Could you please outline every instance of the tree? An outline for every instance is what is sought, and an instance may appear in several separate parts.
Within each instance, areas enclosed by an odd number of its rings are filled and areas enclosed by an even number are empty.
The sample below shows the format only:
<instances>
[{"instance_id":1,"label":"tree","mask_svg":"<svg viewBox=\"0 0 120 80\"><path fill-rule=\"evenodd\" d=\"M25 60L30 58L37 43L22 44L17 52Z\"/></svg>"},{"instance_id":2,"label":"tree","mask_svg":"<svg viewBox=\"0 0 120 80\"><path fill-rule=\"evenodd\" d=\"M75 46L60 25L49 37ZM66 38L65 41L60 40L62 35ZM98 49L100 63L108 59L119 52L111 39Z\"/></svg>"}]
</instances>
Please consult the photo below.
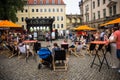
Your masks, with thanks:
<instances>
[{"instance_id":1,"label":"tree","mask_svg":"<svg viewBox=\"0 0 120 80\"><path fill-rule=\"evenodd\" d=\"M0 0L0 20L12 20L10 21L16 22L18 19L16 15L17 11L19 10L23 10L24 5L25 5L27 0Z\"/></svg>"}]
</instances>

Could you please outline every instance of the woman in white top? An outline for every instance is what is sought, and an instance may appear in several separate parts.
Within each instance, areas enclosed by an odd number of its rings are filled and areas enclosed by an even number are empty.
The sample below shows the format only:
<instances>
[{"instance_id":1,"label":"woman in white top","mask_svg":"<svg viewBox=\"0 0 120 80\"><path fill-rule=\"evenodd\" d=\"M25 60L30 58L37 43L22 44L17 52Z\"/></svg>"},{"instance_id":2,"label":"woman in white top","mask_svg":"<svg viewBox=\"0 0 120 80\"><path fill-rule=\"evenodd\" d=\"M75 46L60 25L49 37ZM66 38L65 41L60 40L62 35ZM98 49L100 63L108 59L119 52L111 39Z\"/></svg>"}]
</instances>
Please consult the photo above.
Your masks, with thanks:
<instances>
[{"instance_id":1,"label":"woman in white top","mask_svg":"<svg viewBox=\"0 0 120 80\"><path fill-rule=\"evenodd\" d=\"M116 43L114 42L112 43L110 43L111 51L112 58L110 62L111 62L111 67L113 68L117 68L119 64L120 63L116 63L119 62L116 56ZM113 34L115 30L113 29L111 29L111 34L109 38L110 41L114 40L114 38Z\"/></svg>"}]
</instances>

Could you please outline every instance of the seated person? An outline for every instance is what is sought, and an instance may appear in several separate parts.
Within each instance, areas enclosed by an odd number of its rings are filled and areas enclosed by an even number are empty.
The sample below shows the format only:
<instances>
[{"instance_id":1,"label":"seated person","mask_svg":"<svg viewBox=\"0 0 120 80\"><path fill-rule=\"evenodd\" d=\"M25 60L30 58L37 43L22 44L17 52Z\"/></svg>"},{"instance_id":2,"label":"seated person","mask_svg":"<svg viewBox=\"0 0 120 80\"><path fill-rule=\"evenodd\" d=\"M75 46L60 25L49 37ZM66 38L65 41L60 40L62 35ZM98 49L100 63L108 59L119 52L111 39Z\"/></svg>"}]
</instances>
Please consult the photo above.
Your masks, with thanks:
<instances>
[{"instance_id":1,"label":"seated person","mask_svg":"<svg viewBox=\"0 0 120 80\"><path fill-rule=\"evenodd\" d=\"M57 43L55 43L53 45L52 52L53 54L56 50L60 50L60 48Z\"/></svg>"},{"instance_id":2,"label":"seated person","mask_svg":"<svg viewBox=\"0 0 120 80\"><path fill-rule=\"evenodd\" d=\"M75 52L77 44L76 46L76 44L73 40L71 44L69 47L69 52L71 52L71 51Z\"/></svg>"},{"instance_id":3,"label":"seated person","mask_svg":"<svg viewBox=\"0 0 120 80\"><path fill-rule=\"evenodd\" d=\"M70 44L69 48L75 48L75 42L72 41L71 46Z\"/></svg>"},{"instance_id":4,"label":"seated person","mask_svg":"<svg viewBox=\"0 0 120 80\"><path fill-rule=\"evenodd\" d=\"M22 53L23 54L27 54L27 58L29 55L29 53L32 53L33 56L33 51L32 50L28 44L24 44L20 39L19 45L18 43L18 47L20 54Z\"/></svg>"},{"instance_id":5,"label":"seated person","mask_svg":"<svg viewBox=\"0 0 120 80\"><path fill-rule=\"evenodd\" d=\"M69 48L69 51L75 55L77 57L81 56L79 55L81 54L76 54L79 53L82 49L82 45L79 41L75 46L75 48ZM84 56L82 53L81 55Z\"/></svg>"},{"instance_id":6,"label":"seated person","mask_svg":"<svg viewBox=\"0 0 120 80\"><path fill-rule=\"evenodd\" d=\"M76 53L77 51L78 55L83 56L85 56L82 51L83 46L79 41L78 44L76 48Z\"/></svg>"},{"instance_id":7,"label":"seated person","mask_svg":"<svg viewBox=\"0 0 120 80\"><path fill-rule=\"evenodd\" d=\"M64 44L68 44L67 40L66 39L61 43Z\"/></svg>"},{"instance_id":8,"label":"seated person","mask_svg":"<svg viewBox=\"0 0 120 80\"><path fill-rule=\"evenodd\" d=\"M18 45L19 44L15 43L11 46L13 46L13 52L11 56L8 58L11 58L17 55L18 55Z\"/></svg>"},{"instance_id":9,"label":"seated person","mask_svg":"<svg viewBox=\"0 0 120 80\"><path fill-rule=\"evenodd\" d=\"M68 51L68 47L69 45L66 39L61 43L61 48L66 50L67 51Z\"/></svg>"}]
</instances>

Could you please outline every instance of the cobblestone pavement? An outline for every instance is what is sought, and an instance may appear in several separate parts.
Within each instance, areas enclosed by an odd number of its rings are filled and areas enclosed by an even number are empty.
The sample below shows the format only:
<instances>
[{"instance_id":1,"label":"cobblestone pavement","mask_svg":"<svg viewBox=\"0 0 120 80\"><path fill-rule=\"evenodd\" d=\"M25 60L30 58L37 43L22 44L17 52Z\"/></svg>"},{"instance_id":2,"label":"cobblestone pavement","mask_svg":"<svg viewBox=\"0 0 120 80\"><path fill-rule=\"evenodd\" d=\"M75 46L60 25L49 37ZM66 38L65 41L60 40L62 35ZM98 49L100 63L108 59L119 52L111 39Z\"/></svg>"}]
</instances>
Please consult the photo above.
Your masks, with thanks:
<instances>
[{"instance_id":1,"label":"cobblestone pavement","mask_svg":"<svg viewBox=\"0 0 120 80\"><path fill-rule=\"evenodd\" d=\"M68 70L66 71L52 71L51 69L44 66L39 70L38 71L37 67L39 63L40 58L37 55L37 62L36 62L31 58L30 57L27 64L25 60L26 59L18 59L18 57L14 57L10 59L4 55L0 55L0 80L120 80L120 74L118 74L116 69L108 69L106 65L103 65L101 70L100 72L98 71L99 67L95 65L94 64L92 68L90 68L90 65L92 61L93 57L91 57L87 55L86 56L82 58L83 57L75 57L74 55L70 55L69 60ZM43 47L44 46L47 44L45 42L41 42ZM110 56L109 54L107 55L108 61L110 60ZM61 43L62 40L58 40L60 41L53 41L56 42ZM98 63L97 60L96 63Z\"/></svg>"}]
</instances>

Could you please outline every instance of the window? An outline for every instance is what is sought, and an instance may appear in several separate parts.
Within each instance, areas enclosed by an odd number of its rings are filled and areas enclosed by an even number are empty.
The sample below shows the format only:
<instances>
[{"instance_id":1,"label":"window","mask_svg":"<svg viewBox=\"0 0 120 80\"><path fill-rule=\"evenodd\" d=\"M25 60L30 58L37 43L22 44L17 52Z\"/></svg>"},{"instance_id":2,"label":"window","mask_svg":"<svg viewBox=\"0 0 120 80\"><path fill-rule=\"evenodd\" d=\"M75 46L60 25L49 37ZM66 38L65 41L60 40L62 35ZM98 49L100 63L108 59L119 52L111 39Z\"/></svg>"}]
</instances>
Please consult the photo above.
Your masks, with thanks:
<instances>
[{"instance_id":1,"label":"window","mask_svg":"<svg viewBox=\"0 0 120 80\"><path fill-rule=\"evenodd\" d=\"M106 9L103 9L103 16L105 19L106 15Z\"/></svg>"},{"instance_id":2,"label":"window","mask_svg":"<svg viewBox=\"0 0 120 80\"><path fill-rule=\"evenodd\" d=\"M100 11L98 11L98 19L100 19Z\"/></svg>"},{"instance_id":3,"label":"window","mask_svg":"<svg viewBox=\"0 0 120 80\"><path fill-rule=\"evenodd\" d=\"M106 0L103 0L103 4L107 3L106 2Z\"/></svg>"},{"instance_id":4,"label":"window","mask_svg":"<svg viewBox=\"0 0 120 80\"><path fill-rule=\"evenodd\" d=\"M49 4L49 0L46 0L46 4Z\"/></svg>"},{"instance_id":5,"label":"window","mask_svg":"<svg viewBox=\"0 0 120 80\"><path fill-rule=\"evenodd\" d=\"M43 4L43 0L40 0L40 4Z\"/></svg>"},{"instance_id":6,"label":"window","mask_svg":"<svg viewBox=\"0 0 120 80\"><path fill-rule=\"evenodd\" d=\"M94 12L93 14L93 20L95 20L96 19L95 14Z\"/></svg>"},{"instance_id":7,"label":"window","mask_svg":"<svg viewBox=\"0 0 120 80\"><path fill-rule=\"evenodd\" d=\"M59 9L57 7L57 12L59 12Z\"/></svg>"},{"instance_id":8,"label":"window","mask_svg":"<svg viewBox=\"0 0 120 80\"><path fill-rule=\"evenodd\" d=\"M55 12L55 9L53 9L53 12Z\"/></svg>"},{"instance_id":9,"label":"window","mask_svg":"<svg viewBox=\"0 0 120 80\"><path fill-rule=\"evenodd\" d=\"M24 17L21 17L21 21L23 22L24 21Z\"/></svg>"},{"instance_id":10,"label":"window","mask_svg":"<svg viewBox=\"0 0 120 80\"><path fill-rule=\"evenodd\" d=\"M47 12L47 9L44 9L44 12Z\"/></svg>"},{"instance_id":11,"label":"window","mask_svg":"<svg viewBox=\"0 0 120 80\"><path fill-rule=\"evenodd\" d=\"M61 24L61 28L63 28L63 24Z\"/></svg>"},{"instance_id":12,"label":"window","mask_svg":"<svg viewBox=\"0 0 120 80\"><path fill-rule=\"evenodd\" d=\"M96 0L98 1L98 8L100 5L100 0Z\"/></svg>"},{"instance_id":13,"label":"window","mask_svg":"<svg viewBox=\"0 0 120 80\"><path fill-rule=\"evenodd\" d=\"M57 21L59 21L59 16L57 16Z\"/></svg>"},{"instance_id":14,"label":"window","mask_svg":"<svg viewBox=\"0 0 120 80\"><path fill-rule=\"evenodd\" d=\"M34 12L34 9L32 9L32 12Z\"/></svg>"},{"instance_id":15,"label":"window","mask_svg":"<svg viewBox=\"0 0 120 80\"><path fill-rule=\"evenodd\" d=\"M25 8L25 12L28 12L27 8L26 10Z\"/></svg>"},{"instance_id":16,"label":"window","mask_svg":"<svg viewBox=\"0 0 120 80\"><path fill-rule=\"evenodd\" d=\"M58 4L61 4L61 0L58 0Z\"/></svg>"},{"instance_id":17,"label":"window","mask_svg":"<svg viewBox=\"0 0 120 80\"><path fill-rule=\"evenodd\" d=\"M115 16L116 12L116 5L114 5L113 8L113 13Z\"/></svg>"},{"instance_id":18,"label":"window","mask_svg":"<svg viewBox=\"0 0 120 80\"><path fill-rule=\"evenodd\" d=\"M63 9L61 7L61 12L63 12Z\"/></svg>"},{"instance_id":19,"label":"window","mask_svg":"<svg viewBox=\"0 0 120 80\"><path fill-rule=\"evenodd\" d=\"M95 7L95 1L93 1L93 10Z\"/></svg>"},{"instance_id":20,"label":"window","mask_svg":"<svg viewBox=\"0 0 120 80\"><path fill-rule=\"evenodd\" d=\"M41 10L40 8L40 12L43 12L42 8Z\"/></svg>"},{"instance_id":21,"label":"window","mask_svg":"<svg viewBox=\"0 0 120 80\"><path fill-rule=\"evenodd\" d=\"M63 21L63 16L61 16L61 21Z\"/></svg>"},{"instance_id":22,"label":"window","mask_svg":"<svg viewBox=\"0 0 120 80\"><path fill-rule=\"evenodd\" d=\"M57 28L59 28L59 24L57 24Z\"/></svg>"},{"instance_id":23,"label":"window","mask_svg":"<svg viewBox=\"0 0 120 80\"><path fill-rule=\"evenodd\" d=\"M89 15L90 14L86 15L86 22L90 21L89 20Z\"/></svg>"},{"instance_id":24,"label":"window","mask_svg":"<svg viewBox=\"0 0 120 80\"><path fill-rule=\"evenodd\" d=\"M52 0L52 4L55 4L55 0Z\"/></svg>"},{"instance_id":25,"label":"window","mask_svg":"<svg viewBox=\"0 0 120 80\"><path fill-rule=\"evenodd\" d=\"M23 10L20 11L23 13Z\"/></svg>"},{"instance_id":26,"label":"window","mask_svg":"<svg viewBox=\"0 0 120 80\"><path fill-rule=\"evenodd\" d=\"M37 4L37 0L34 0L34 4Z\"/></svg>"},{"instance_id":27,"label":"window","mask_svg":"<svg viewBox=\"0 0 120 80\"><path fill-rule=\"evenodd\" d=\"M89 5L86 5L85 8L86 14L89 10Z\"/></svg>"},{"instance_id":28,"label":"window","mask_svg":"<svg viewBox=\"0 0 120 80\"><path fill-rule=\"evenodd\" d=\"M51 12L51 9L47 10L50 12Z\"/></svg>"},{"instance_id":29,"label":"window","mask_svg":"<svg viewBox=\"0 0 120 80\"><path fill-rule=\"evenodd\" d=\"M109 16L112 16L112 7L109 7Z\"/></svg>"},{"instance_id":30,"label":"window","mask_svg":"<svg viewBox=\"0 0 120 80\"><path fill-rule=\"evenodd\" d=\"M36 12L38 12L38 9L36 9Z\"/></svg>"}]
</instances>

